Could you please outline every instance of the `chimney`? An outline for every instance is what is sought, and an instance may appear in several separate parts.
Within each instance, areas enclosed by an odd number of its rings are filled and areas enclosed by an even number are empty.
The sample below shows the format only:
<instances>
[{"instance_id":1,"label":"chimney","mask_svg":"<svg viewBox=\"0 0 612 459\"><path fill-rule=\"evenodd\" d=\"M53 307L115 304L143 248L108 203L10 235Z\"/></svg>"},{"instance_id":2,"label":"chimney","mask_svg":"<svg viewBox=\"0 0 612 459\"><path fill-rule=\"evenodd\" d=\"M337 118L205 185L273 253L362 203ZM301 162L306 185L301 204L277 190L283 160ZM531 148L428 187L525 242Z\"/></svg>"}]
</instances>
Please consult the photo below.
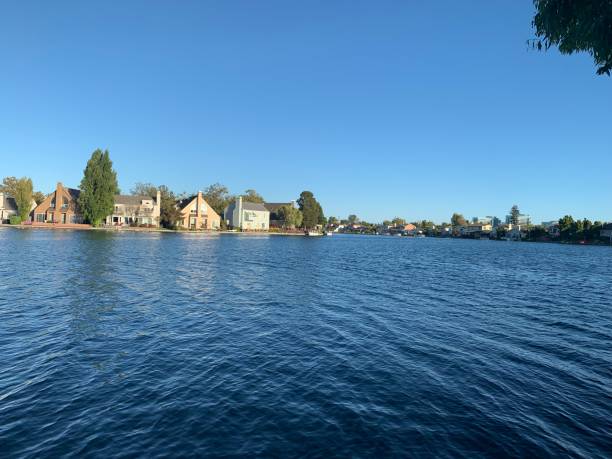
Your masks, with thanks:
<instances>
[{"instance_id":1,"label":"chimney","mask_svg":"<svg viewBox=\"0 0 612 459\"><path fill-rule=\"evenodd\" d=\"M238 226L241 230L242 229L243 217L243 211L242 213L243 205L243 200L242 196L239 196L238 199L237 207L238 211Z\"/></svg>"},{"instance_id":2,"label":"chimney","mask_svg":"<svg viewBox=\"0 0 612 459\"><path fill-rule=\"evenodd\" d=\"M157 191L156 199L156 203L158 207L160 207L161 197L161 193L159 189Z\"/></svg>"}]
</instances>

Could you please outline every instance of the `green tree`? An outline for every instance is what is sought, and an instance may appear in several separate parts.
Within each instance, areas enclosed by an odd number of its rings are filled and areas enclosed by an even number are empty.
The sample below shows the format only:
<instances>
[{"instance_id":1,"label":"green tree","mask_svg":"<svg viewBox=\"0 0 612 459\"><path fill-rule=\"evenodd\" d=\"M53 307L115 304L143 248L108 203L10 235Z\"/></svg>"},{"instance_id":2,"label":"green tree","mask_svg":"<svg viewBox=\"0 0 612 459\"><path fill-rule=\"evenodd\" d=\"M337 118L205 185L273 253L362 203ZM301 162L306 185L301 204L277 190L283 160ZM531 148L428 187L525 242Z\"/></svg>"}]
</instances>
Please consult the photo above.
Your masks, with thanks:
<instances>
[{"instance_id":1,"label":"green tree","mask_svg":"<svg viewBox=\"0 0 612 459\"><path fill-rule=\"evenodd\" d=\"M181 213L177 206L177 196L165 185L159 186L160 196L160 225L165 228L170 229L176 229L177 223L181 218Z\"/></svg>"},{"instance_id":2,"label":"green tree","mask_svg":"<svg viewBox=\"0 0 612 459\"><path fill-rule=\"evenodd\" d=\"M598 68L597 74L601 75L605 74L609 75L612 68L612 1L608 0L534 0L536 11L532 24L534 26L537 39L531 41L532 46L540 50L556 46L562 54L572 54L576 52L589 52Z\"/></svg>"},{"instance_id":3,"label":"green tree","mask_svg":"<svg viewBox=\"0 0 612 459\"><path fill-rule=\"evenodd\" d=\"M285 205L278 208L276 212L279 218L284 221L284 227L289 228L296 228L301 226L303 217L302 212L298 209L291 205Z\"/></svg>"},{"instance_id":4,"label":"green tree","mask_svg":"<svg viewBox=\"0 0 612 459\"><path fill-rule=\"evenodd\" d=\"M357 215L352 214L347 217L349 224L355 224L359 222L359 217L358 219Z\"/></svg>"},{"instance_id":5,"label":"green tree","mask_svg":"<svg viewBox=\"0 0 612 459\"><path fill-rule=\"evenodd\" d=\"M515 203L515 205L513 205L510 211L510 216L511 224L514 225L519 225L520 219L520 212L518 207Z\"/></svg>"},{"instance_id":6,"label":"green tree","mask_svg":"<svg viewBox=\"0 0 612 459\"><path fill-rule=\"evenodd\" d=\"M203 193L203 197L210 206L214 209L216 213L222 216L225 209L234 199L229 193L229 191L227 187L219 183L215 183L206 188Z\"/></svg>"},{"instance_id":7,"label":"green tree","mask_svg":"<svg viewBox=\"0 0 612 459\"><path fill-rule=\"evenodd\" d=\"M17 192L17 186L19 179L12 177L5 177L0 185L0 192L3 192L13 197L14 197ZM32 197L38 206L41 202L45 200L46 195L39 191L35 191L37 192L33 192Z\"/></svg>"},{"instance_id":8,"label":"green tree","mask_svg":"<svg viewBox=\"0 0 612 459\"><path fill-rule=\"evenodd\" d=\"M328 225L338 225L339 221L335 216L330 216L328 219Z\"/></svg>"},{"instance_id":9,"label":"green tree","mask_svg":"<svg viewBox=\"0 0 612 459\"><path fill-rule=\"evenodd\" d=\"M256 190L252 189L248 189L243 196L243 201L245 202L260 203L265 203L264 199Z\"/></svg>"},{"instance_id":10,"label":"green tree","mask_svg":"<svg viewBox=\"0 0 612 459\"><path fill-rule=\"evenodd\" d=\"M134 186L130 191L132 195L139 196L145 196L156 197L158 189L154 184L148 183L137 182Z\"/></svg>"},{"instance_id":11,"label":"green tree","mask_svg":"<svg viewBox=\"0 0 612 459\"><path fill-rule=\"evenodd\" d=\"M309 191L303 191L300 196L297 202L303 217L302 226L306 229L310 229L314 228L319 224L324 224L325 220L322 207L314 197L313 193Z\"/></svg>"},{"instance_id":12,"label":"green tree","mask_svg":"<svg viewBox=\"0 0 612 459\"><path fill-rule=\"evenodd\" d=\"M33 187L32 180L26 177L17 180L13 196L14 198L21 221L27 220L32 206Z\"/></svg>"},{"instance_id":13,"label":"green tree","mask_svg":"<svg viewBox=\"0 0 612 459\"><path fill-rule=\"evenodd\" d=\"M392 221L390 222L395 226L405 226L406 224L406 220L402 218L398 217L394 217Z\"/></svg>"},{"instance_id":14,"label":"green tree","mask_svg":"<svg viewBox=\"0 0 612 459\"><path fill-rule=\"evenodd\" d=\"M46 195L40 191L37 191L33 193L33 198L37 205L43 202L46 197Z\"/></svg>"},{"instance_id":15,"label":"green tree","mask_svg":"<svg viewBox=\"0 0 612 459\"><path fill-rule=\"evenodd\" d=\"M561 240L569 240L573 234L574 228L574 221L573 216L567 215L558 220L559 226L560 236Z\"/></svg>"},{"instance_id":16,"label":"green tree","mask_svg":"<svg viewBox=\"0 0 612 459\"><path fill-rule=\"evenodd\" d=\"M0 192L2 192L14 197L16 192L17 188L18 179L16 177L12 176L11 177L7 177L3 178L2 184L0 186Z\"/></svg>"},{"instance_id":17,"label":"green tree","mask_svg":"<svg viewBox=\"0 0 612 459\"><path fill-rule=\"evenodd\" d=\"M454 213L451 217L451 224L453 227L462 226L466 225L466 221L463 215L459 213Z\"/></svg>"},{"instance_id":18,"label":"green tree","mask_svg":"<svg viewBox=\"0 0 612 459\"><path fill-rule=\"evenodd\" d=\"M116 173L113 169L108 150L103 151L97 148L93 153L87 164L82 181L80 186L81 190L78 202L85 220L95 226L99 226L103 219L107 216L112 213L114 206L114 197L119 191Z\"/></svg>"}]
</instances>

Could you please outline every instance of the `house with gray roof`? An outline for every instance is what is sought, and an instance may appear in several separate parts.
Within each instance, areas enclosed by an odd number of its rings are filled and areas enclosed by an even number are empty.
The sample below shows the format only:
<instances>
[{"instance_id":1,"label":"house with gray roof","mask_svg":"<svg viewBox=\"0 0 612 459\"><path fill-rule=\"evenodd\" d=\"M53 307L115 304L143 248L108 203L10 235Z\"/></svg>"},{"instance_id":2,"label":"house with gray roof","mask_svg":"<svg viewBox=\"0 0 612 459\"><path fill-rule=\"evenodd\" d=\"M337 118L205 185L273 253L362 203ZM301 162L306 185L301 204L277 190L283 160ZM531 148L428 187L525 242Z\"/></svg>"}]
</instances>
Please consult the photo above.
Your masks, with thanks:
<instances>
[{"instance_id":1,"label":"house with gray roof","mask_svg":"<svg viewBox=\"0 0 612 459\"><path fill-rule=\"evenodd\" d=\"M17 206L14 198L3 192L0 192L0 224L4 223L8 223L11 216L17 215Z\"/></svg>"},{"instance_id":2,"label":"house with gray roof","mask_svg":"<svg viewBox=\"0 0 612 459\"><path fill-rule=\"evenodd\" d=\"M125 226L140 226L145 225L158 227L160 223L160 206L161 198L159 190L156 197L132 195L115 195L114 212L105 219L105 225L118 227Z\"/></svg>"},{"instance_id":3,"label":"house with gray roof","mask_svg":"<svg viewBox=\"0 0 612 459\"><path fill-rule=\"evenodd\" d=\"M224 212L224 217L227 223L228 227L245 231L268 231L270 222L270 211L261 203L246 202L240 195L234 202L227 206Z\"/></svg>"}]
</instances>

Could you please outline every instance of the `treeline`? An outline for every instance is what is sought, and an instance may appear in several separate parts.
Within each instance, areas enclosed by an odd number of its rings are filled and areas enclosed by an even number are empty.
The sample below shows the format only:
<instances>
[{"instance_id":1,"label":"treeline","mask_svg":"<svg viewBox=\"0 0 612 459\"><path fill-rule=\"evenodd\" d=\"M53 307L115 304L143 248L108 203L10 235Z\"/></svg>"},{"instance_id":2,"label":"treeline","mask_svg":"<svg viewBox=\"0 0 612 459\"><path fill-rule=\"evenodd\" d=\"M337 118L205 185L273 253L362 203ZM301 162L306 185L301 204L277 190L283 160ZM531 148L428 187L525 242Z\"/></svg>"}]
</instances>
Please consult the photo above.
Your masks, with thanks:
<instances>
[{"instance_id":1,"label":"treeline","mask_svg":"<svg viewBox=\"0 0 612 459\"><path fill-rule=\"evenodd\" d=\"M116 195L120 193L117 177L108 150L95 149L86 165L80 185L80 193L78 201L79 210L82 214L85 222L98 227L106 217L112 214ZM275 212L286 228L297 228L312 229L327 222L321 205L310 191L303 191L297 200L298 208L288 205L282 206ZM160 226L169 229L176 229L182 213L176 203L197 193L178 192L171 190L168 186L142 182L137 184L130 190L131 194L154 197L160 192ZM33 199L38 206L47 197L41 191L33 191L32 179L25 177L19 179L7 176L3 181L0 190L15 198L21 222L27 220L31 210ZM231 194L227 187L219 183L215 183L203 189L203 197L216 213L222 216L226 207L235 201L238 195ZM263 203L264 199L255 189L248 189L241 195L244 202ZM225 222L222 218L221 225L225 229Z\"/></svg>"},{"instance_id":2,"label":"treeline","mask_svg":"<svg viewBox=\"0 0 612 459\"><path fill-rule=\"evenodd\" d=\"M561 242L574 243L592 243L601 241L601 232L605 227L605 223L598 221L592 222L587 218L575 220L572 216L567 215L558 220L558 233L551 235L545 228L540 225L536 225L532 227L527 228L527 240L538 241L545 239L550 239Z\"/></svg>"}]
</instances>

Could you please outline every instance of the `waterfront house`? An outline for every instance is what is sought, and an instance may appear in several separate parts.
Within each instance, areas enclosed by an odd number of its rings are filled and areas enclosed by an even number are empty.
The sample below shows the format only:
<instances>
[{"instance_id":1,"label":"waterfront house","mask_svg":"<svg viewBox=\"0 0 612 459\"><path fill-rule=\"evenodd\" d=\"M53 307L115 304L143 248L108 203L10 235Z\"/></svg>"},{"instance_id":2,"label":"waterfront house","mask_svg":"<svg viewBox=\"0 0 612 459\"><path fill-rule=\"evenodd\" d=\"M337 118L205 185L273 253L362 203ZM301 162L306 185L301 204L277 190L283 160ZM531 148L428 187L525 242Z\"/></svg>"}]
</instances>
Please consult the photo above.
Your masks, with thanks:
<instances>
[{"instance_id":1,"label":"waterfront house","mask_svg":"<svg viewBox=\"0 0 612 459\"><path fill-rule=\"evenodd\" d=\"M83 223L83 218L78 205L78 198L81 190L64 187L61 182L58 182L55 191L51 193L37 206L33 209L33 222L38 223L75 224Z\"/></svg>"},{"instance_id":2,"label":"waterfront house","mask_svg":"<svg viewBox=\"0 0 612 459\"><path fill-rule=\"evenodd\" d=\"M264 207L270 212L269 226L273 228L281 228L285 226L285 222L277 213L280 207L289 206L297 209L296 201L292 201L287 203L264 203Z\"/></svg>"},{"instance_id":3,"label":"waterfront house","mask_svg":"<svg viewBox=\"0 0 612 459\"><path fill-rule=\"evenodd\" d=\"M160 218L160 192L158 191L156 197L149 196L115 195L113 213L105 218L105 224L111 226L142 226L142 225L158 227Z\"/></svg>"},{"instance_id":4,"label":"waterfront house","mask_svg":"<svg viewBox=\"0 0 612 459\"><path fill-rule=\"evenodd\" d=\"M268 231L270 222L270 212L263 204L259 203L245 202L240 195L234 202L227 206L224 212L224 217L227 222L229 227L246 231Z\"/></svg>"},{"instance_id":5,"label":"waterfront house","mask_svg":"<svg viewBox=\"0 0 612 459\"><path fill-rule=\"evenodd\" d=\"M178 207L181 212L181 218L178 223L179 227L184 229L201 230L220 230L221 218L207 202L202 196L202 192L198 192L197 195L192 196L183 200L178 203Z\"/></svg>"},{"instance_id":6,"label":"waterfront house","mask_svg":"<svg viewBox=\"0 0 612 459\"><path fill-rule=\"evenodd\" d=\"M0 224L4 223L8 223L11 217L18 214L17 210L17 206L14 198L3 192L0 192Z\"/></svg>"},{"instance_id":7,"label":"waterfront house","mask_svg":"<svg viewBox=\"0 0 612 459\"><path fill-rule=\"evenodd\" d=\"M482 223L484 222L477 222L475 223L471 223L464 226L460 230L462 235L468 237L474 237L476 238L490 235L493 228L491 222Z\"/></svg>"},{"instance_id":8,"label":"waterfront house","mask_svg":"<svg viewBox=\"0 0 612 459\"><path fill-rule=\"evenodd\" d=\"M612 243L612 223L607 223L609 224L604 224L601 230L600 231L600 237L604 238L608 238Z\"/></svg>"},{"instance_id":9,"label":"waterfront house","mask_svg":"<svg viewBox=\"0 0 612 459\"><path fill-rule=\"evenodd\" d=\"M560 227L557 221L552 221L550 222L542 222L542 225L551 238L556 238L560 237Z\"/></svg>"}]
</instances>

